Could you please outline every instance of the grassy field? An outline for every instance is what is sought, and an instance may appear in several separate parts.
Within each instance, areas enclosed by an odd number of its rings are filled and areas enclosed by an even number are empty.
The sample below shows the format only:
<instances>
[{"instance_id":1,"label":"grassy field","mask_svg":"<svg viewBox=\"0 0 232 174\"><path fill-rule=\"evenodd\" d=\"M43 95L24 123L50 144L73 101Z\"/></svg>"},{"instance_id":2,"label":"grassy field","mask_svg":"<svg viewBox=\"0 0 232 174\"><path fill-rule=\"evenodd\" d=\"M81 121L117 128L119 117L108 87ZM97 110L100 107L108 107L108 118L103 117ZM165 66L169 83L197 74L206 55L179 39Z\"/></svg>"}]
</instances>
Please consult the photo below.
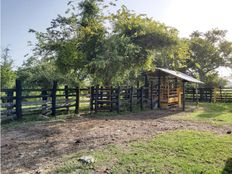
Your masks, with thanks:
<instances>
[{"instance_id":1,"label":"grassy field","mask_svg":"<svg viewBox=\"0 0 232 174\"><path fill-rule=\"evenodd\" d=\"M232 103L200 103L198 107L194 112L174 117L174 118L178 119L191 120L203 121L215 124L232 124Z\"/></svg>"},{"instance_id":2,"label":"grassy field","mask_svg":"<svg viewBox=\"0 0 232 174\"><path fill-rule=\"evenodd\" d=\"M232 173L232 139L231 135L227 135L221 136L207 132L189 131L175 131L172 132L161 134L149 141L137 141L123 146L117 145L118 146L111 145L104 149L95 151L83 151L64 158L63 157L64 163L53 171L50 173L93 173L101 171L112 173L176 173L180 174L181 173L185 174L189 173L202 174L210 174L217 173L228 174ZM77 160L83 155L91 155L95 158L96 162L90 165L81 163Z\"/></svg>"},{"instance_id":3,"label":"grassy field","mask_svg":"<svg viewBox=\"0 0 232 174\"><path fill-rule=\"evenodd\" d=\"M148 141L139 141L124 145L111 145L104 149L93 151L83 151L63 158L64 161L61 166L52 171L51 173L94 173L98 172L113 173L180 173L187 174L185 173L204 174L232 174L232 139L231 135L219 135L208 132L192 131L174 131L161 134ZM174 119L179 119L199 121L216 124L232 124L232 104L227 104L219 103L215 104L211 103L200 103L198 108L194 111L180 116L174 116ZM90 165L80 163L78 160L83 155L90 155L95 158L96 162Z\"/></svg>"}]
</instances>

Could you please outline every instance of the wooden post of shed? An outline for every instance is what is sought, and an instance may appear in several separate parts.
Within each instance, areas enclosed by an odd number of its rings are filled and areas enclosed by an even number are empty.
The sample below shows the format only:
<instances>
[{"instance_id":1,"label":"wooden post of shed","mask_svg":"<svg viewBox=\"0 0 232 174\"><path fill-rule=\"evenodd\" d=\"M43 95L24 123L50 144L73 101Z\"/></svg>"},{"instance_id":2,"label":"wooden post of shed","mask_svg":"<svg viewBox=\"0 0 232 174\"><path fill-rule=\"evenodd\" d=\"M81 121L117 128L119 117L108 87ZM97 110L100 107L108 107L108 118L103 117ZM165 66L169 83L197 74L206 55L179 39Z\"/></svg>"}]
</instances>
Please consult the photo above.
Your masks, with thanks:
<instances>
[{"instance_id":1,"label":"wooden post of shed","mask_svg":"<svg viewBox=\"0 0 232 174\"><path fill-rule=\"evenodd\" d=\"M158 74L158 108L160 108L160 97L161 89L160 91L161 81L161 73L159 69Z\"/></svg>"},{"instance_id":2,"label":"wooden post of shed","mask_svg":"<svg viewBox=\"0 0 232 174\"><path fill-rule=\"evenodd\" d=\"M17 79L16 82L16 106L15 104L16 108L16 115L17 119L23 118L22 117L22 90L21 81Z\"/></svg>"},{"instance_id":3,"label":"wooden post of shed","mask_svg":"<svg viewBox=\"0 0 232 174\"><path fill-rule=\"evenodd\" d=\"M185 111L185 85L186 81L183 80L182 83L183 92L182 105L182 110Z\"/></svg>"}]
</instances>

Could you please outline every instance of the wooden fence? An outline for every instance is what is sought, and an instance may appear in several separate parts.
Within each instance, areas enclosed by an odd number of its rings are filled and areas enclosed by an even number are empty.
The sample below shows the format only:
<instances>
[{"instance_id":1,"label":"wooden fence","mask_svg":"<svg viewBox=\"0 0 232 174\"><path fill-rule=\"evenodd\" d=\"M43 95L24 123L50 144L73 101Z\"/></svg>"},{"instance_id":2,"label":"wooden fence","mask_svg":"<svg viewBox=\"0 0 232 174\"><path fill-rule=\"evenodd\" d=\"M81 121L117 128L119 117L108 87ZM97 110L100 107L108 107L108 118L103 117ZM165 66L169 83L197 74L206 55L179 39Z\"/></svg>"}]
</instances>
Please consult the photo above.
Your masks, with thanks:
<instances>
[{"instance_id":1,"label":"wooden fence","mask_svg":"<svg viewBox=\"0 0 232 174\"><path fill-rule=\"evenodd\" d=\"M63 88L58 88L57 82L54 82L51 89L28 89L22 88L20 80L16 80L16 84L14 89L1 89L1 119L16 118L21 118L25 115L39 114L47 116L55 116L58 114L72 112L78 114L84 112L98 112L105 111L114 112L129 111L151 109L159 107L158 103L159 97L158 92L159 90L157 85L153 87L152 83L149 87L144 87L136 88L124 86L112 87L93 86L88 88L69 88L67 85ZM187 101L212 102L232 102L232 88L200 88L196 89L192 88L187 88L185 92L185 98Z\"/></svg>"},{"instance_id":2,"label":"wooden fence","mask_svg":"<svg viewBox=\"0 0 232 174\"><path fill-rule=\"evenodd\" d=\"M187 88L186 91L186 96L185 96L187 101L191 101L196 102L196 101L203 102L232 102L232 88L222 88L218 87L220 88Z\"/></svg>"},{"instance_id":3,"label":"wooden fence","mask_svg":"<svg viewBox=\"0 0 232 174\"><path fill-rule=\"evenodd\" d=\"M73 112L77 114L81 112L92 112L109 111L111 112L116 111L118 112L127 110L132 111L135 109L140 108L141 110L146 109L152 109L157 105L157 101L153 99L158 97L157 90L154 90L152 86L150 87L132 88L134 87L107 87L93 86L89 88L70 88L66 85L63 89L58 88L57 82L53 82L53 87L50 89L28 89L22 88L20 80L16 80L16 84L14 89L1 89L1 119L16 118L21 118L25 115L30 114L39 114L49 116L49 115L54 116L58 114L66 112Z\"/></svg>"}]
</instances>

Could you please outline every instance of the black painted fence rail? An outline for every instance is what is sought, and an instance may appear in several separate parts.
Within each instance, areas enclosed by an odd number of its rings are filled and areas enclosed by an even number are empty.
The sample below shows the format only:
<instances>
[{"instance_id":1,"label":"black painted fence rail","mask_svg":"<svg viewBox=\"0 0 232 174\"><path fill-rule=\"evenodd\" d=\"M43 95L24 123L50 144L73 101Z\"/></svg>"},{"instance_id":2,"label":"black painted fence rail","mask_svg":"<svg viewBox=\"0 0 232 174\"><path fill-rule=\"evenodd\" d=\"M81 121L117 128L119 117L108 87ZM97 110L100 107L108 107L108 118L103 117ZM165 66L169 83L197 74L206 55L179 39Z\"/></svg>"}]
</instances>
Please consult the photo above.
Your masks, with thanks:
<instances>
[{"instance_id":1,"label":"black painted fence rail","mask_svg":"<svg viewBox=\"0 0 232 174\"><path fill-rule=\"evenodd\" d=\"M39 114L47 116L55 116L58 114L66 112L66 113L71 112L78 114L81 112L98 112L105 111L112 112L129 111L131 112L136 109L144 110L145 109L152 109L158 107L158 102L159 98L158 91L158 86L152 84L148 87L135 88L126 86L109 87L95 86L84 88L77 87L73 88L66 86L63 88L58 88L57 82L53 82L53 87L50 89L28 89L22 88L21 81L16 80L15 88L11 89L1 89L1 119L17 118L19 119L26 115ZM186 88L185 95L186 101L197 102L232 102L232 88Z\"/></svg>"},{"instance_id":2,"label":"black painted fence rail","mask_svg":"<svg viewBox=\"0 0 232 174\"><path fill-rule=\"evenodd\" d=\"M57 82L53 82L53 87L50 89L30 89L22 88L21 81L16 80L16 84L14 89L1 89L1 119L15 118L19 119L28 114L40 114L48 116L55 116L61 112L67 112L71 111L77 114L83 111L94 112L107 111L112 112L114 111L119 112L122 110L134 111L132 110L139 107L142 110L146 108L153 109L156 104L157 106L157 101L152 100L157 94L156 90L153 90L153 87L143 87L139 88L125 87L100 87L99 85L86 88L69 88L67 85L63 88L58 88ZM150 98L148 95L150 89Z\"/></svg>"}]
</instances>

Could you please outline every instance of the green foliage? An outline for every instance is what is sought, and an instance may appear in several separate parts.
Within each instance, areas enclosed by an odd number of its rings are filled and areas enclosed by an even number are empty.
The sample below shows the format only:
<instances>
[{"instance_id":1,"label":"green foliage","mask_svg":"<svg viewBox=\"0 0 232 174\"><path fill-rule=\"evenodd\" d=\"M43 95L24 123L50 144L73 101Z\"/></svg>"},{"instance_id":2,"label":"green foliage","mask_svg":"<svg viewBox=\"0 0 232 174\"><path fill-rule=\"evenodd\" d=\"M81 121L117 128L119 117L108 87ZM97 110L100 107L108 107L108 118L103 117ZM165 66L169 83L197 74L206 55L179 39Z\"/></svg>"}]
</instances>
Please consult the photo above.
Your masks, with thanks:
<instances>
[{"instance_id":1,"label":"green foliage","mask_svg":"<svg viewBox=\"0 0 232 174\"><path fill-rule=\"evenodd\" d=\"M1 87L4 88L10 88L14 87L15 83L16 75L15 71L13 69L13 61L9 55L9 48L6 48L2 50L1 59Z\"/></svg>"},{"instance_id":2,"label":"green foliage","mask_svg":"<svg viewBox=\"0 0 232 174\"><path fill-rule=\"evenodd\" d=\"M221 66L229 66L231 62L230 62L232 55L232 42L229 42L225 40L226 31L217 29L212 30L205 33L201 33L197 31L192 33L190 37L190 58L187 62L188 64L188 68L191 69L191 72L199 77L201 81L206 82L207 82L207 77L215 72L216 69Z\"/></svg>"},{"instance_id":3,"label":"green foliage","mask_svg":"<svg viewBox=\"0 0 232 174\"><path fill-rule=\"evenodd\" d=\"M173 28L169 27L150 19L143 15L137 15L128 10L124 6L115 14L104 15L102 10L109 6L99 0L84 0L74 6L74 2L69 3L70 8L67 11L68 17L59 16L51 22L51 27L49 27L45 33L37 32L33 30L29 31L35 32L38 42L34 51L34 56L38 56L55 60L54 62L63 73L67 75L71 71L76 72L77 79L90 79L93 85L97 83L106 85L126 83L125 81L132 81L137 78L138 74L143 70L154 68L153 63L154 56L150 53L154 50L177 44L177 30ZM105 23L108 22L111 27L109 30ZM112 2L108 5L114 5Z\"/></svg>"},{"instance_id":4,"label":"green foliage","mask_svg":"<svg viewBox=\"0 0 232 174\"><path fill-rule=\"evenodd\" d=\"M30 32L35 33L37 40L34 50L33 55L37 60L41 59L52 60L54 68L66 77L70 75L75 75L75 83L85 80L92 84L111 85L116 85L127 84L134 85L136 80L138 80L141 72L148 70L153 70L157 67L167 68L189 73L203 81L209 86L218 84L221 80L216 74L216 69L221 66L232 66L232 43L225 40L226 31L217 29L214 29L205 33L201 33L197 31L192 33L189 39L182 39L178 37L178 32L175 28L169 27L150 18L145 15L138 15L123 6L115 13L106 14L105 10L111 6L115 6L114 2L107 3L102 0L83 0L81 1L70 1L65 16L58 15L57 18L51 21L51 26L47 28L47 31L43 33L31 29Z\"/></svg>"},{"instance_id":5,"label":"green foliage","mask_svg":"<svg viewBox=\"0 0 232 174\"><path fill-rule=\"evenodd\" d=\"M228 135L221 136L207 132L192 131L188 131L177 131L161 134L157 136L153 139L148 141L139 141L127 144L127 146L123 146L117 145L118 146L111 145L105 148L91 152L84 151L65 158L63 164L59 166L56 170L50 173L72 173L76 171L80 173L91 173L93 169L97 170L107 168L109 173L213 173L230 173L231 169L229 166L225 167L225 162L230 159L232 152L232 138ZM96 160L96 163L88 165L89 164L81 164L78 160L80 156L86 153L93 156Z\"/></svg>"},{"instance_id":6,"label":"green foliage","mask_svg":"<svg viewBox=\"0 0 232 174\"><path fill-rule=\"evenodd\" d=\"M229 81L223 78L219 77L218 72L211 72L210 74L209 72L205 81L205 86L208 87L220 87L218 86L225 87L227 84L228 82Z\"/></svg>"},{"instance_id":7,"label":"green foliage","mask_svg":"<svg viewBox=\"0 0 232 174\"><path fill-rule=\"evenodd\" d=\"M60 85L61 84L66 84L70 86L75 86L79 85L80 81L75 77L77 76L75 72L71 71L67 74L63 74L57 67L54 61L55 60L41 60L39 61L34 58L30 58L24 63L22 67L19 68L17 72L17 76L22 82L24 87L34 87L51 88L52 86L53 81L58 81Z\"/></svg>"},{"instance_id":8,"label":"green foliage","mask_svg":"<svg viewBox=\"0 0 232 174\"><path fill-rule=\"evenodd\" d=\"M156 57L154 62L157 67L167 68L170 69L184 71L188 68L186 62L189 58L190 57L189 50L189 43L187 40L183 39L179 39L176 45L169 47L164 48L159 51L156 51L154 52L155 56Z\"/></svg>"}]
</instances>

